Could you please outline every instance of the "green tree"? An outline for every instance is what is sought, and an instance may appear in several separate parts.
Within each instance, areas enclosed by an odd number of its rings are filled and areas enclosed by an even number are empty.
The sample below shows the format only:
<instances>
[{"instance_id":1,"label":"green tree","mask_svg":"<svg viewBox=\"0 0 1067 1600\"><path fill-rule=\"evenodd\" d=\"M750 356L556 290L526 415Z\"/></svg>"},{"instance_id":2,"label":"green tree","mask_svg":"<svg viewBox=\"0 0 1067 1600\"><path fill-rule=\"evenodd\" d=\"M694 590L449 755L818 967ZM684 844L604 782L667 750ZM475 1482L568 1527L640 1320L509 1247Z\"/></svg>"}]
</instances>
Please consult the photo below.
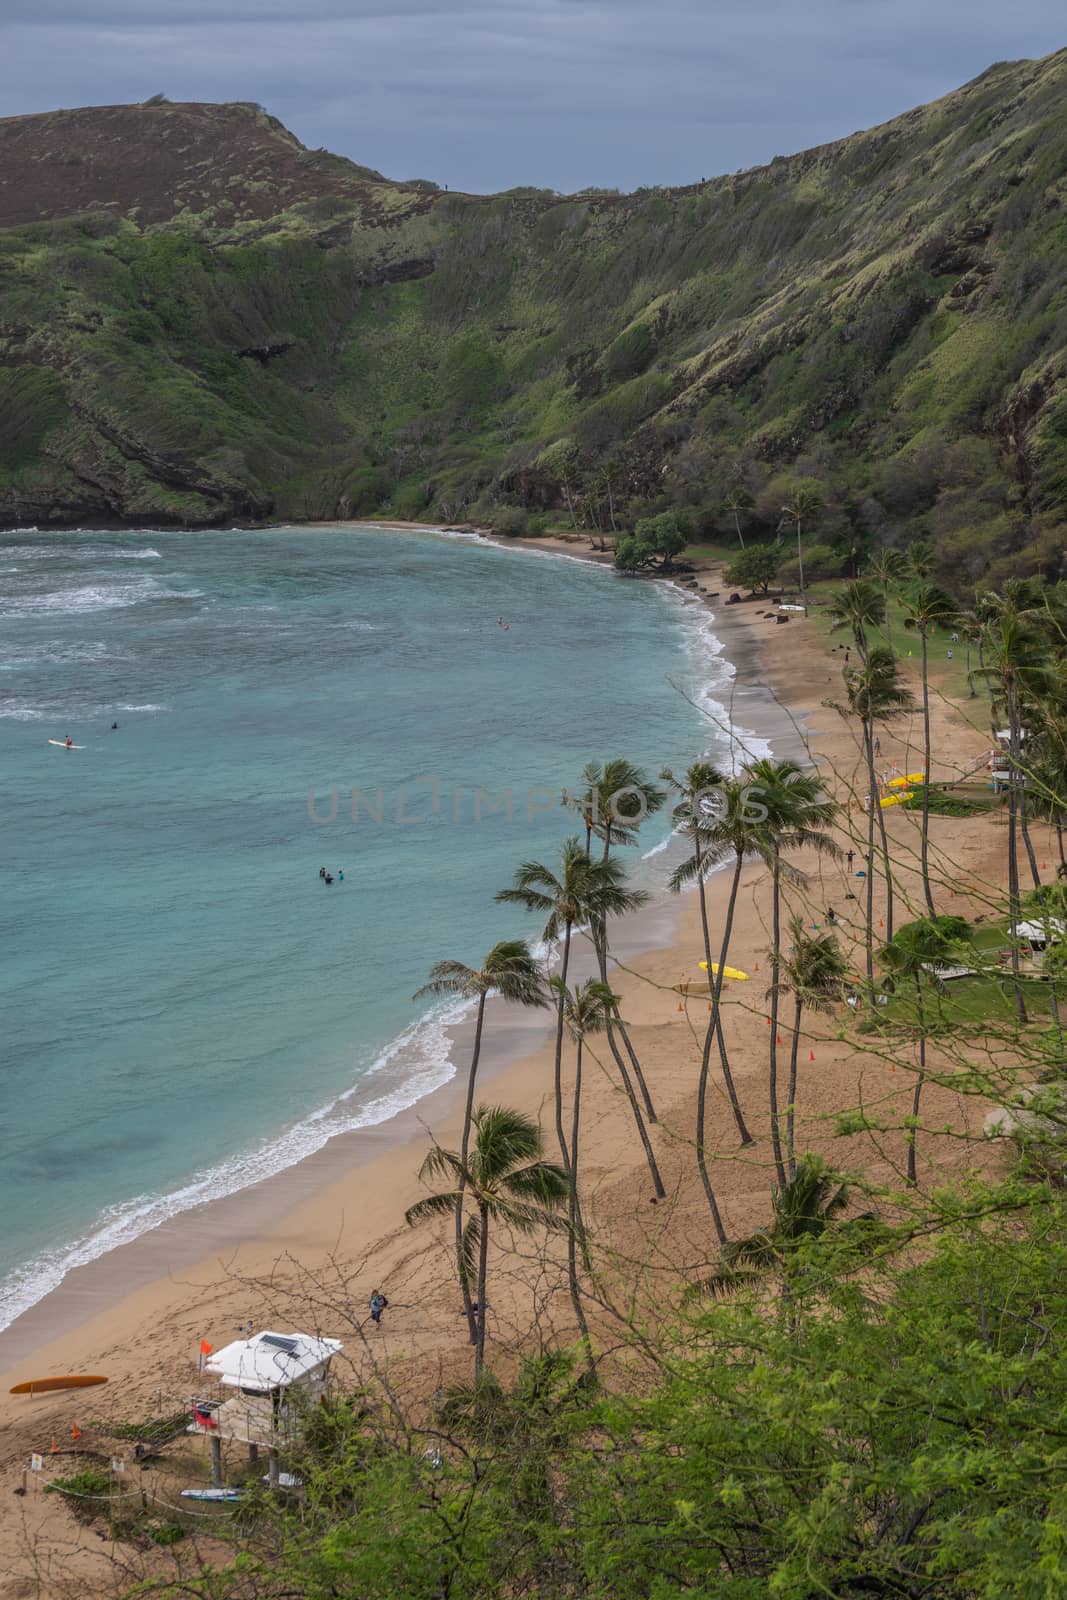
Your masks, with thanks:
<instances>
[{"instance_id":1,"label":"green tree","mask_svg":"<svg viewBox=\"0 0 1067 1600\"><path fill-rule=\"evenodd\" d=\"M865 935L868 1002L874 1002L874 900L874 843L876 819L880 828L884 874L887 898L887 932L892 928L893 888L892 867L874 765L875 726L904 713L913 703L911 692L900 683L897 659L888 649L876 646L858 668L846 667L843 672L848 712L860 721L868 776L867 819Z\"/></svg>"},{"instance_id":2,"label":"green tree","mask_svg":"<svg viewBox=\"0 0 1067 1600\"><path fill-rule=\"evenodd\" d=\"M664 573L670 571L674 560L686 548L687 539L679 524L677 514L668 511L637 522L634 536L638 543L647 553L647 563L659 562L659 570Z\"/></svg>"},{"instance_id":3,"label":"green tree","mask_svg":"<svg viewBox=\"0 0 1067 1600\"><path fill-rule=\"evenodd\" d=\"M723 512L732 517L740 548L745 551L745 543L742 530L741 518L751 510L754 504L754 497L745 487L737 486L730 490L724 499L722 505Z\"/></svg>"},{"instance_id":4,"label":"green tree","mask_svg":"<svg viewBox=\"0 0 1067 1600\"><path fill-rule=\"evenodd\" d=\"M758 851L770 869L772 889L772 925L769 1075L770 1126L776 1173L781 1187L787 1180L780 1134L777 1087L777 1040L780 991L782 881L799 881L800 874L784 859L784 851L811 850L835 859L841 852L827 831L838 810L819 775L806 770L790 757L779 761L767 758L752 762L747 771L752 796L765 815L759 834Z\"/></svg>"},{"instance_id":5,"label":"green tree","mask_svg":"<svg viewBox=\"0 0 1067 1600\"><path fill-rule=\"evenodd\" d=\"M734 558L724 570L723 577L725 583L749 590L753 594L757 592L768 593L781 565L781 553L771 545L755 545L748 547Z\"/></svg>"},{"instance_id":6,"label":"green tree","mask_svg":"<svg viewBox=\"0 0 1067 1600\"><path fill-rule=\"evenodd\" d=\"M921 834L921 867L924 895L930 917L936 916L929 870L929 809L931 746L928 661L928 642L931 631L953 619L957 610L951 597L937 586L923 582L905 600L905 627L918 632L921 644L921 683L924 736L924 780L922 793Z\"/></svg>"},{"instance_id":7,"label":"green tree","mask_svg":"<svg viewBox=\"0 0 1067 1600\"><path fill-rule=\"evenodd\" d=\"M921 1095L925 1080L927 1059L926 1050L930 1019L924 1000L924 985L930 982L937 983L937 968L950 964L959 958L961 945L969 930L964 918L950 916L920 918L899 928L892 939L879 951L879 959L886 973L896 982L910 983L914 991L919 1059L919 1065L913 1096L907 1166L908 1182L913 1185L917 1182L916 1144Z\"/></svg>"},{"instance_id":8,"label":"green tree","mask_svg":"<svg viewBox=\"0 0 1067 1600\"><path fill-rule=\"evenodd\" d=\"M577 926L606 924L608 917L629 913L647 901L646 893L626 888L624 867L612 857L593 862L577 837L568 838L563 844L558 872L539 862L524 862L517 871L512 887L497 892L498 902L518 904L545 917L542 936L549 944L562 943L559 977L566 987L573 931ZM561 1073L565 1016L562 995L557 1002L554 1087L556 1131L565 1168L569 1162L567 1136L564 1128Z\"/></svg>"},{"instance_id":9,"label":"green tree","mask_svg":"<svg viewBox=\"0 0 1067 1600\"><path fill-rule=\"evenodd\" d=\"M791 951L781 959L780 982L784 990L792 993L794 1004L786 1117L786 1154L788 1175L791 1181L797 1174L795 1147L795 1120L801 1023L804 1009L829 1015L842 998L849 969L847 960L835 935L831 932L815 937L808 932L803 918L794 914L790 921Z\"/></svg>"},{"instance_id":10,"label":"green tree","mask_svg":"<svg viewBox=\"0 0 1067 1600\"><path fill-rule=\"evenodd\" d=\"M676 829L685 834L691 853L672 873L668 885L675 894L693 882L697 887L709 994L724 1079L742 1147L754 1142L746 1124L731 1070L717 997L718 986L713 961L706 889L706 877L722 860L723 839L717 825L725 778L712 763L702 760L692 763L680 779L666 768L661 777L674 788L679 798L671 816Z\"/></svg>"},{"instance_id":11,"label":"green tree","mask_svg":"<svg viewBox=\"0 0 1067 1600\"><path fill-rule=\"evenodd\" d=\"M883 598L883 615L887 645L892 650L890 610L890 586L901 581L907 569L906 559L901 551L884 547L873 554L869 562L869 566L872 579L880 585Z\"/></svg>"},{"instance_id":12,"label":"green tree","mask_svg":"<svg viewBox=\"0 0 1067 1600\"><path fill-rule=\"evenodd\" d=\"M476 1081L482 1045L486 1001L493 992L508 1003L531 1008L548 1006L549 1002L543 975L526 942L514 940L497 943L489 952L480 968L474 969L459 961L441 960L431 970L429 981L417 991L414 997L451 995L476 1001L475 1031L469 1067L460 1152L460 1167L464 1173L468 1165L469 1145ZM455 1219L457 1264L471 1341L475 1343L477 1331L463 1247L463 1179L461 1175Z\"/></svg>"},{"instance_id":13,"label":"green tree","mask_svg":"<svg viewBox=\"0 0 1067 1600\"><path fill-rule=\"evenodd\" d=\"M794 524L796 530L800 596L805 615L808 611L804 577L802 528L813 521L824 504L822 492L817 484L806 480L795 485L791 493L789 503L781 508L783 517Z\"/></svg>"},{"instance_id":14,"label":"green tree","mask_svg":"<svg viewBox=\"0 0 1067 1600\"><path fill-rule=\"evenodd\" d=\"M568 1198L568 1178L562 1168L543 1160L543 1141L539 1126L530 1117L506 1108L480 1106L473 1114L474 1141L467 1164L462 1163L458 1154L434 1144L421 1165L419 1180L450 1179L454 1187L419 1200L405 1212L408 1226L429 1217L452 1216L468 1191L475 1213L465 1225L463 1239L466 1277L476 1276L477 1326L475 1349L475 1379L481 1376L484 1365L487 1302L486 1283L490 1222L496 1222L524 1235L559 1227L556 1213Z\"/></svg>"},{"instance_id":15,"label":"green tree","mask_svg":"<svg viewBox=\"0 0 1067 1600\"><path fill-rule=\"evenodd\" d=\"M883 601L877 586L871 580L859 579L848 582L831 596L832 630L847 626L851 630L854 643L861 660L866 660L868 650L867 629L878 626L882 619Z\"/></svg>"}]
</instances>

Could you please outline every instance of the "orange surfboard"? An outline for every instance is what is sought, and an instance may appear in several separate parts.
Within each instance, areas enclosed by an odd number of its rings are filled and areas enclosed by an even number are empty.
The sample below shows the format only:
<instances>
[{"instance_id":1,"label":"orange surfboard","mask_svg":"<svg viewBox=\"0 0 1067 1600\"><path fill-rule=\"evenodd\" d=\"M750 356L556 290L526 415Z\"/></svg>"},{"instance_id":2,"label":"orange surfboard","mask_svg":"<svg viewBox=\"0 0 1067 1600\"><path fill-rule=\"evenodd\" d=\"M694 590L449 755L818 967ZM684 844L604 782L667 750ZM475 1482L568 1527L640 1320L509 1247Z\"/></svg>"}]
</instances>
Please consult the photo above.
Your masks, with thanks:
<instances>
[{"instance_id":1,"label":"orange surfboard","mask_svg":"<svg viewBox=\"0 0 1067 1600\"><path fill-rule=\"evenodd\" d=\"M8 1391L14 1395L25 1394L29 1395L73 1389L88 1388L106 1383L109 1379L105 1376L87 1375L69 1375L71 1376L51 1377L25 1381L15 1385Z\"/></svg>"}]
</instances>

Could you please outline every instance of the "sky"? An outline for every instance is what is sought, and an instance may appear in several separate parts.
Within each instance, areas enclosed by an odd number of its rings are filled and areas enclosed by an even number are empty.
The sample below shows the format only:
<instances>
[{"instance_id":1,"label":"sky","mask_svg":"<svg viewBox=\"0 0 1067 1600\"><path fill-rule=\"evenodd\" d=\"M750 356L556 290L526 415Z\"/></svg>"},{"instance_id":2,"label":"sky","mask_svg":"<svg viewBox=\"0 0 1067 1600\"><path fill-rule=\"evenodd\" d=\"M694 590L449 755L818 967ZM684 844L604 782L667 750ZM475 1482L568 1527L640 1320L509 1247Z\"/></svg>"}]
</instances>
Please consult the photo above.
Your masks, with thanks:
<instances>
[{"instance_id":1,"label":"sky","mask_svg":"<svg viewBox=\"0 0 1067 1600\"><path fill-rule=\"evenodd\" d=\"M593 184L631 189L644 184L681 184L750 166L868 127L959 86L997 60L1039 56L1067 45L1067 11L1056 0L837 0L0 0L0 115L142 100L159 92L174 100L250 100L262 103L310 147L324 146L399 179L426 177L455 189L482 192L529 184L566 191Z\"/></svg>"}]
</instances>

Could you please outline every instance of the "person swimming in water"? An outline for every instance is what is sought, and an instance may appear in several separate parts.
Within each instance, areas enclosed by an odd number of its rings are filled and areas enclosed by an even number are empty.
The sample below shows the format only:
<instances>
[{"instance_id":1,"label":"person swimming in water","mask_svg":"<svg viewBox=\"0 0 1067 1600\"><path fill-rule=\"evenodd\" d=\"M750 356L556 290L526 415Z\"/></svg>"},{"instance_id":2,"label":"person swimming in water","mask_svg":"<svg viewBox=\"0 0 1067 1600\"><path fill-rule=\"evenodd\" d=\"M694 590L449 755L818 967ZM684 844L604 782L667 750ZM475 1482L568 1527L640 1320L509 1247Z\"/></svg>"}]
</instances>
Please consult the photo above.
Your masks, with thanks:
<instances>
[{"instance_id":1,"label":"person swimming in water","mask_svg":"<svg viewBox=\"0 0 1067 1600\"><path fill-rule=\"evenodd\" d=\"M326 873L324 875L324 880L323 880L326 885L330 885L334 882L333 875Z\"/></svg>"},{"instance_id":2,"label":"person swimming in water","mask_svg":"<svg viewBox=\"0 0 1067 1600\"><path fill-rule=\"evenodd\" d=\"M325 879L326 875L326 870L324 866L320 866L319 875L320 879Z\"/></svg>"},{"instance_id":3,"label":"person swimming in water","mask_svg":"<svg viewBox=\"0 0 1067 1600\"><path fill-rule=\"evenodd\" d=\"M118 721L114 721L111 726L112 731L117 731L119 727Z\"/></svg>"}]
</instances>

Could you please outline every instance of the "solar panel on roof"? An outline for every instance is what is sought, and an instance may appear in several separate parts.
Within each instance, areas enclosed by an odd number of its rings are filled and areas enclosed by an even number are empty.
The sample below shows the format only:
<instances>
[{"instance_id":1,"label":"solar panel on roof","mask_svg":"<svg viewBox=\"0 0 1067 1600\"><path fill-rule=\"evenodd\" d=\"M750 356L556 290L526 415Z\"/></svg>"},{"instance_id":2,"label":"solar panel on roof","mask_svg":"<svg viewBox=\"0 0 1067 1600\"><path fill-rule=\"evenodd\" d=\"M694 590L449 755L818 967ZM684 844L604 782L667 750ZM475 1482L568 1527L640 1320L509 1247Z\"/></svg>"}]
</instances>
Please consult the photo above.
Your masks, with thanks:
<instances>
[{"instance_id":1,"label":"solar panel on roof","mask_svg":"<svg viewBox=\"0 0 1067 1600\"><path fill-rule=\"evenodd\" d=\"M271 1334L262 1334L259 1341L261 1346L267 1346L289 1355L294 1354L299 1346L299 1339L291 1337Z\"/></svg>"}]
</instances>

